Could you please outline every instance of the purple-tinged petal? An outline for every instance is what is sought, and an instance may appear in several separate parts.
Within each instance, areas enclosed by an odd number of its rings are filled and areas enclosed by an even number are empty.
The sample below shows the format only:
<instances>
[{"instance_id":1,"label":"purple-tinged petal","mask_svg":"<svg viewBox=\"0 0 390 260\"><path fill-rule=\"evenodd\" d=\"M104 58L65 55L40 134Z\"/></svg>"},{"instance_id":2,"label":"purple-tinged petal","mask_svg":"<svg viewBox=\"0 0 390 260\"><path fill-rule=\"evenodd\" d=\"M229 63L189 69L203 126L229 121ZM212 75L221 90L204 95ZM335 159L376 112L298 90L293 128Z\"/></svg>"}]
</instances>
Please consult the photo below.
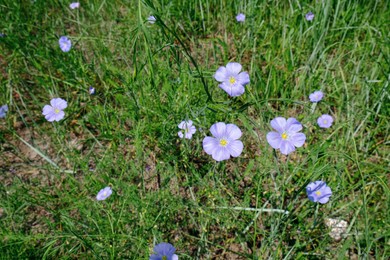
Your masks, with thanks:
<instances>
[{"instance_id":1,"label":"purple-tinged petal","mask_svg":"<svg viewBox=\"0 0 390 260\"><path fill-rule=\"evenodd\" d=\"M249 83L250 83L250 80L248 72L240 72L242 73L238 74L236 78L238 83L239 83L244 86Z\"/></svg>"},{"instance_id":2,"label":"purple-tinged petal","mask_svg":"<svg viewBox=\"0 0 390 260\"><path fill-rule=\"evenodd\" d=\"M45 114L45 118L48 120L46 121L52 122L56 119L55 114L56 113L52 112L46 115Z\"/></svg>"},{"instance_id":3,"label":"purple-tinged petal","mask_svg":"<svg viewBox=\"0 0 390 260\"><path fill-rule=\"evenodd\" d=\"M285 128L287 131L289 127L290 128L292 125L299 124L300 124L300 122L294 118L293 117L289 117L291 118L288 118L286 122Z\"/></svg>"},{"instance_id":4,"label":"purple-tinged petal","mask_svg":"<svg viewBox=\"0 0 390 260\"><path fill-rule=\"evenodd\" d=\"M271 146L271 147L275 149L279 149L281 144L282 139L280 134L276 132L269 132L266 137L268 142Z\"/></svg>"},{"instance_id":5,"label":"purple-tinged petal","mask_svg":"<svg viewBox=\"0 0 390 260\"><path fill-rule=\"evenodd\" d=\"M57 112L59 113L55 113L54 117L56 118L53 120L58 121L59 121L63 119L65 115L66 114L62 111Z\"/></svg>"},{"instance_id":6,"label":"purple-tinged petal","mask_svg":"<svg viewBox=\"0 0 390 260\"><path fill-rule=\"evenodd\" d=\"M62 110L66 108L67 106L67 102L63 99L59 98L55 98L51 100L50 103L53 107L54 108Z\"/></svg>"},{"instance_id":7,"label":"purple-tinged petal","mask_svg":"<svg viewBox=\"0 0 390 260\"><path fill-rule=\"evenodd\" d=\"M234 140L230 142L226 148L229 150L231 156L233 157L237 157L242 153L243 149L243 143L239 140Z\"/></svg>"},{"instance_id":8,"label":"purple-tinged petal","mask_svg":"<svg viewBox=\"0 0 390 260\"><path fill-rule=\"evenodd\" d=\"M214 78L219 82L224 82L226 80L227 76L227 71L225 67L221 66L221 68L220 66L216 72L215 71Z\"/></svg>"},{"instance_id":9,"label":"purple-tinged petal","mask_svg":"<svg viewBox=\"0 0 390 260\"><path fill-rule=\"evenodd\" d=\"M271 120L271 127L275 129L276 131L280 133L280 134L284 132L285 130L286 123L287 123L285 118L281 117L276 117L275 119Z\"/></svg>"},{"instance_id":10,"label":"purple-tinged petal","mask_svg":"<svg viewBox=\"0 0 390 260\"><path fill-rule=\"evenodd\" d=\"M229 75L238 75L240 72L242 68L241 64L240 64L236 62L231 62L226 65L226 69Z\"/></svg>"},{"instance_id":11,"label":"purple-tinged petal","mask_svg":"<svg viewBox=\"0 0 390 260\"><path fill-rule=\"evenodd\" d=\"M230 152L224 147L219 146L213 151L212 156L212 158L217 161L221 161L226 160L230 158Z\"/></svg>"},{"instance_id":12,"label":"purple-tinged petal","mask_svg":"<svg viewBox=\"0 0 390 260\"><path fill-rule=\"evenodd\" d=\"M291 124L287 129L286 127L286 132L291 136L293 134L298 132L302 130L303 127L302 126L300 123L294 123L296 124Z\"/></svg>"},{"instance_id":13,"label":"purple-tinged petal","mask_svg":"<svg viewBox=\"0 0 390 260\"><path fill-rule=\"evenodd\" d=\"M190 130L189 133L194 134L196 131L196 127L194 126L192 126L188 129Z\"/></svg>"},{"instance_id":14,"label":"purple-tinged petal","mask_svg":"<svg viewBox=\"0 0 390 260\"><path fill-rule=\"evenodd\" d=\"M327 196L325 197L323 197L318 200L318 202L321 202L319 203L324 204L328 202L329 201L329 197Z\"/></svg>"},{"instance_id":15,"label":"purple-tinged petal","mask_svg":"<svg viewBox=\"0 0 390 260\"><path fill-rule=\"evenodd\" d=\"M227 84L224 82L219 85L220 89L221 88L231 96L233 97L242 95L245 91L245 87L237 83L233 84Z\"/></svg>"},{"instance_id":16,"label":"purple-tinged petal","mask_svg":"<svg viewBox=\"0 0 390 260\"><path fill-rule=\"evenodd\" d=\"M215 149L217 149L219 146L218 140L214 138L210 137L205 137L203 140L203 148L206 153L210 155L212 155Z\"/></svg>"},{"instance_id":17,"label":"purple-tinged petal","mask_svg":"<svg viewBox=\"0 0 390 260\"><path fill-rule=\"evenodd\" d=\"M43 115L48 115L50 113L54 112L54 111L53 107L49 105L45 105L42 112Z\"/></svg>"},{"instance_id":18,"label":"purple-tinged petal","mask_svg":"<svg viewBox=\"0 0 390 260\"><path fill-rule=\"evenodd\" d=\"M293 144L288 141L282 140L280 146L280 152L285 155L287 155L292 152L295 151L295 148Z\"/></svg>"},{"instance_id":19,"label":"purple-tinged petal","mask_svg":"<svg viewBox=\"0 0 390 260\"><path fill-rule=\"evenodd\" d=\"M179 131L178 134L179 137L182 138L184 137L184 135L182 131Z\"/></svg>"},{"instance_id":20,"label":"purple-tinged petal","mask_svg":"<svg viewBox=\"0 0 390 260\"><path fill-rule=\"evenodd\" d=\"M228 139L232 140L236 140L238 139L242 136L242 132L241 131L236 125L232 124L227 124L226 127L226 134L228 138Z\"/></svg>"},{"instance_id":21,"label":"purple-tinged petal","mask_svg":"<svg viewBox=\"0 0 390 260\"><path fill-rule=\"evenodd\" d=\"M226 133L226 124L222 122L218 122L218 123L213 124L210 129L210 131L214 137L219 138L225 137Z\"/></svg>"},{"instance_id":22,"label":"purple-tinged petal","mask_svg":"<svg viewBox=\"0 0 390 260\"><path fill-rule=\"evenodd\" d=\"M291 134L290 137L289 141L292 142L295 147L299 147L303 146L303 145L305 142L306 138L305 134L301 133L293 133L295 134Z\"/></svg>"}]
</instances>

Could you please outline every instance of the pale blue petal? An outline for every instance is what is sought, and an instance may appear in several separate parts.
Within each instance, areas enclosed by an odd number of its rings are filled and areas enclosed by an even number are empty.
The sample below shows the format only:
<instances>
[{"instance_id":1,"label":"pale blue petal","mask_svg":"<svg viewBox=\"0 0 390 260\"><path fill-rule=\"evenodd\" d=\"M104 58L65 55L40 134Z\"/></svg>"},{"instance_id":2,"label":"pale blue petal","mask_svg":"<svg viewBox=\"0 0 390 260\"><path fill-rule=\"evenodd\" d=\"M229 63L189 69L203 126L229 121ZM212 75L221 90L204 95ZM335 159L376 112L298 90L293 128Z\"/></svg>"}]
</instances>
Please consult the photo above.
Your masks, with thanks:
<instances>
[{"instance_id":1,"label":"pale blue petal","mask_svg":"<svg viewBox=\"0 0 390 260\"><path fill-rule=\"evenodd\" d=\"M221 88L231 96L233 97L242 95L245 91L245 87L237 83L233 84L228 83L224 82L219 85L220 89Z\"/></svg>"},{"instance_id":2,"label":"pale blue petal","mask_svg":"<svg viewBox=\"0 0 390 260\"><path fill-rule=\"evenodd\" d=\"M221 82L224 82L226 79L228 75L227 76L227 71L225 67L221 66L221 68L220 66L214 75L214 77L217 81Z\"/></svg>"},{"instance_id":3,"label":"pale blue petal","mask_svg":"<svg viewBox=\"0 0 390 260\"><path fill-rule=\"evenodd\" d=\"M286 119L282 117L276 117L275 119L271 120L271 127L275 129L275 130L281 134L285 131L286 121Z\"/></svg>"},{"instance_id":4,"label":"pale blue petal","mask_svg":"<svg viewBox=\"0 0 390 260\"><path fill-rule=\"evenodd\" d=\"M296 133L289 136L289 141L292 142L295 147L299 147L303 146L303 145L305 142L306 138L305 134L301 133Z\"/></svg>"},{"instance_id":5,"label":"pale blue petal","mask_svg":"<svg viewBox=\"0 0 390 260\"><path fill-rule=\"evenodd\" d=\"M50 113L54 112L54 111L53 107L49 105L45 105L42 112L43 115L48 115Z\"/></svg>"},{"instance_id":6,"label":"pale blue petal","mask_svg":"<svg viewBox=\"0 0 390 260\"><path fill-rule=\"evenodd\" d=\"M238 75L240 72L242 68L242 67L239 63L233 62L231 62L226 65L227 74L228 73L230 75Z\"/></svg>"},{"instance_id":7,"label":"pale blue petal","mask_svg":"<svg viewBox=\"0 0 390 260\"><path fill-rule=\"evenodd\" d=\"M218 122L218 123L213 124L210 129L210 131L214 137L216 137L218 139L223 137L227 138L225 137L226 133L226 124L222 122Z\"/></svg>"},{"instance_id":8,"label":"pale blue petal","mask_svg":"<svg viewBox=\"0 0 390 260\"><path fill-rule=\"evenodd\" d=\"M242 72L238 75L237 75L236 79L238 83L244 86L250 82L250 80L248 72Z\"/></svg>"},{"instance_id":9,"label":"pale blue petal","mask_svg":"<svg viewBox=\"0 0 390 260\"><path fill-rule=\"evenodd\" d=\"M58 121L59 121L63 119L65 115L66 114L62 111L58 112L60 113L54 113L54 117L55 119L53 120Z\"/></svg>"},{"instance_id":10,"label":"pale blue petal","mask_svg":"<svg viewBox=\"0 0 390 260\"><path fill-rule=\"evenodd\" d=\"M203 140L203 148L206 153L210 155L214 154L213 153L219 146L218 140L215 138L209 137L205 137Z\"/></svg>"},{"instance_id":11,"label":"pale blue petal","mask_svg":"<svg viewBox=\"0 0 390 260\"><path fill-rule=\"evenodd\" d=\"M285 155L287 155L292 152L295 151L295 147L294 146L291 142L284 140L282 140L280 146L280 152Z\"/></svg>"},{"instance_id":12,"label":"pale blue petal","mask_svg":"<svg viewBox=\"0 0 390 260\"><path fill-rule=\"evenodd\" d=\"M226 160L230 158L230 152L224 147L219 146L213 151L212 155L213 159L217 161L221 161Z\"/></svg>"},{"instance_id":13,"label":"pale blue petal","mask_svg":"<svg viewBox=\"0 0 390 260\"><path fill-rule=\"evenodd\" d=\"M239 140L233 140L235 141L231 141L226 148L229 150L231 156L233 157L237 157L242 153L243 149L243 143Z\"/></svg>"},{"instance_id":14,"label":"pale blue petal","mask_svg":"<svg viewBox=\"0 0 390 260\"><path fill-rule=\"evenodd\" d=\"M242 135L242 134L241 130L235 125L233 124L227 124L226 127L226 137L230 140L235 140L239 139Z\"/></svg>"},{"instance_id":15,"label":"pale blue petal","mask_svg":"<svg viewBox=\"0 0 390 260\"><path fill-rule=\"evenodd\" d=\"M276 132L269 132L266 137L268 142L271 146L271 147L275 149L279 149L282 139L280 134Z\"/></svg>"},{"instance_id":16,"label":"pale blue petal","mask_svg":"<svg viewBox=\"0 0 390 260\"><path fill-rule=\"evenodd\" d=\"M50 103L53 107L53 108L62 110L66 108L67 107L67 103L64 99L58 98L53 98L50 102Z\"/></svg>"}]
</instances>

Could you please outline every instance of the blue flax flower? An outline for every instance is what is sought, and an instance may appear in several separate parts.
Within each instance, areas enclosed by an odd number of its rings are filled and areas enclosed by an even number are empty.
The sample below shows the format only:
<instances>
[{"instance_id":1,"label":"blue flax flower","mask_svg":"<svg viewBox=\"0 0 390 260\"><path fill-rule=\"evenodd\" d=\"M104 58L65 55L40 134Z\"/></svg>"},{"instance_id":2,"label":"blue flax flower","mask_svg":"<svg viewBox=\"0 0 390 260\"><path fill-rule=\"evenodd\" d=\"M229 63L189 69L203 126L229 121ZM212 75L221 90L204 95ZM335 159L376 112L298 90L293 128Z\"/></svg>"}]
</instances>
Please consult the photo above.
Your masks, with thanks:
<instances>
[{"instance_id":1,"label":"blue flax flower","mask_svg":"<svg viewBox=\"0 0 390 260\"><path fill-rule=\"evenodd\" d=\"M304 142L305 142L306 138L305 134L298 132L302 130L302 125L294 118L290 118L287 120L282 117L277 117L270 122L272 128L276 130L276 132L269 132L267 135L267 140L270 145L275 149L280 149L280 153L287 155L292 152L295 151L295 147L299 147L303 146Z\"/></svg>"},{"instance_id":2,"label":"blue flax flower","mask_svg":"<svg viewBox=\"0 0 390 260\"><path fill-rule=\"evenodd\" d=\"M249 76L248 72L241 72L242 66L238 63L234 62L230 62L224 68L223 66L219 67L215 74L214 73L214 77L218 82L222 82L218 86L228 93L231 97L242 95L245 91L244 86L250 82Z\"/></svg>"},{"instance_id":3,"label":"blue flax flower","mask_svg":"<svg viewBox=\"0 0 390 260\"><path fill-rule=\"evenodd\" d=\"M305 15L305 19L308 21L312 21L314 18L314 14L311 12L309 12Z\"/></svg>"},{"instance_id":4,"label":"blue flax flower","mask_svg":"<svg viewBox=\"0 0 390 260\"><path fill-rule=\"evenodd\" d=\"M90 86L89 89L89 93L90 95L94 95L96 91L94 87Z\"/></svg>"},{"instance_id":5,"label":"blue flax flower","mask_svg":"<svg viewBox=\"0 0 390 260\"><path fill-rule=\"evenodd\" d=\"M149 260L178 260L178 256L175 253L176 250L174 246L169 243L163 242L158 244L154 247L154 254L150 256Z\"/></svg>"},{"instance_id":6,"label":"blue flax flower","mask_svg":"<svg viewBox=\"0 0 390 260\"><path fill-rule=\"evenodd\" d=\"M67 102L64 100L60 98L54 98L50 101L50 105L45 105L43 109L42 113L49 122L58 121L62 120L64 118L65 114L63 111L67 106Z\"/></svg>"},{"instance_id":7,"label":"blue flax flower","mask_svg":"<svg viewBox=\"0 0 390 260\"><path fill-rule=\"evenodd\" d=\"M70 51L72 45L70 39L67 39L69 38L65 36L61 36L59 40L59 45L61 49L63 52L67 52Z\"/></svg>"},{"instance_id":8,"label":"blue flax flower","mask_svg":"<svg viewBox=\"0 0 390 260\"><path fill-rule=\"evenodd\" d=\"M316 103L322 100L324 96L324 93L321 91L316 91L312 93L309 96L310 101L314 103Z\"/></svg>"},{"instance_id":9,"label":"blue flax flower","mask_svg":"<svg viewBox=\"0 0 390 260\"><path fill-rule=\"evenodd\" d=\"M79 2L74 2L72 3L68 6L72 9L74 9L79 8L80 4Z\"/></svg>"},{"instance_id":10,"label":"blue flax flower","mask_svg":"<svg viewBox=\"0 0 390 260\"><path fill-rule=\"evenodd\" d=\"M6 105L4 105L0 107L0 118L5 118L6 114L8 110L8 106Z\"/></svg>"},{"instance_id":11,"label":"blue flax flower","mask_svg":"<svg viewBox=\"0 0 390 260\"><path fill-rule=\"evenodd\" d=\"M324 181L314 181L316 182L309 183L307 187L306 186L306 191L309 199L313 202L318 202L322 204L328 203L329 199L329 198L332 194L330 187L328 187Z\"/></svg>"},{"instance_id":12,"label":"blue flax flower","mask_svg":"<svg viewBox=\"0 0 390 260\"><path fill-rule=\"evenodd\" d=\"M196 128L193 124L192 120L187 120L189 121L183 121L177 126L181 129L178 133L178 136L181 138L191 139L193 134L196 132Z\"/></svg>"},{"instance_id":13,"label":"blue flax flower","mask_svg":"<svg viewBox=\"0 0 390 260\"><path fill-rule=\"evenodd\" d=\"M331 127L332 123L333 123L333 119L332 116L331 116L327 114L324 114L318 118L317 121L318 125L322 128L327 128Z\"/></svg>"},{"instance_id":14,"label":"blue flax flower","mask_svg":"<svg viewBox=\"0 0 390 260\"><path fill-rule=\"evenodd\" d=\"M218 122L211 126L210 130L214 137L205 137L203 141L203 147L206 153L212 156L213 160L220 161L226 160L230 158L230 156L234 157L238 157L242 153L243 147L243 143L239 139L242 134L241 130L234 124L226 124L222 122Z\"/></svg>"},{"instance_id":15,"label":"blue flax flower","mask_svg":"<svg viewBox=\"0 0 390 260\"><path fill-rule=\"evenodd\" d=\"M149 16L147 19L148 22L152 24L154 24L156 22L156 18L153 16Z\"/></svg>"},{"instance_id":16,"label":"blue flax flower","mask_svg":"<svg viewBox=\"0 0 390 260\"><path fill-rule=\"evenodd\" d=\"M237 22L244 22L245 20L245 15L243 13L239 13L236 17Z\"/></svg>"},{"instance_id":17,"label":"blue flax flower","mask_svg":"<svg viewBox=\"0 0 390 260\"><path fill-rule=\"evenodd\" d=\"M112 189L109 187L105 187L105 188L100 190L97 195L96 198L96 199L100 201L103 200L104 200L109 197L112 193Z\"/></svg>"}]
</instances>

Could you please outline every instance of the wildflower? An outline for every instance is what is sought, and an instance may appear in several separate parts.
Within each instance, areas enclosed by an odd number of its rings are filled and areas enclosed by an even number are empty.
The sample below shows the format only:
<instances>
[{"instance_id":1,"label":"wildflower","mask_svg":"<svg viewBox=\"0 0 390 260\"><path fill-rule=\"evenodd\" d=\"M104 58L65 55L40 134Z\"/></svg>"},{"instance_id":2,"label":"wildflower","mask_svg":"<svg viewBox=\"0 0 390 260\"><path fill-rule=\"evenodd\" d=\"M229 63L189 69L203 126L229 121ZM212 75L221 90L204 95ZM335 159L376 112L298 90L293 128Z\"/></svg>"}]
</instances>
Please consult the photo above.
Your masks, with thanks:
<instances>
[{"instance_id":1,"label":"wildflower","mask_svg":"<svg viewBox=\"0 0 390 260\"><path fill-rule=\"evenodd\" d=\"M148 22L152 24L154 24L156 22L156 18L153 16L149 16L147 19Z\"/></svg>"},{"instance_id":2,"label":"wildflower","mask_svg":"<svg viewBox=\"0 0 390 260\"><path fill-rule=\"evenodd\" d=\"M331 127L332 123L333 123L333 119L332 116L331 116L327 114L324 114L318 118L317 121L318 125L322 128L327 128Z\"/></svg>"},{"instance_id":3,"label":"wildflower","mask_svg":"<svg viewBox=\"0 0 390 260\"><path fill-rule=\"evenodd\" d=\"M0 33L0 37L3 38L6 36L4 33Z\"/></svg>"},{"instance_id":4,"label":"wildflower","mask_svg":"<svg viewBox=\"0 0 390 260\"><path fill-rule=\"evenodd\" d=\"M305 15L305 19L308 21L312 21L314 18L314 14L311 12L309 12Z\"/></svg>"},{"instance_id":5,"label":"wildflower","mask_svg":"<svg viewBox=\"0 0 390 260\"><path fill-rule=\"evenodd\" d=\"M157 244L154 248L154 254L150 256L149 260L178 260L178 256L175 254L174 254L176 250L174 246L169 243L164 242Z\"/></svg>"},{"instance_id":6,"label":"wildflower","mask_svg":"<svg viewBox=\"0 0 390 260\"><path fill-rule=\"evenodd\" d=\"M64 100L60 98L53 98L50 102L51 105L46 105L43 107L43 111L42 113L49 122L58 121L62 120L64 118L65 114L63 111L67 106L67 102Z\"/></svg>"},{"instance_id":7,"label":"wildflower","mask_svg":"<svg viewBox=\"0 0 390 260\"><path fill-rule=\"evenodd\" d=\"M95 88L91 86L89 88L89 93L90 95L94 95L95 93Z\"/></svg>"},{"instance_id":8,"label":"wildflower","mask_svg":"<svg viewBox=\"0 0 390 260\"><path fill-rule=\"evenodd\" d=\"M304 144L306 137L304 133L297 133L302 129L302 125L294 118L289 118L286 122L286 119L282 117L277 117L270 122L273 129L274 129L278 132L269 132L267 135L267 140L270 145L275 149L280 149L280 153L287 155L292 152L295 151L295 147L300 147Z\"/></svg>"},{"instance_id":9,"label":"wildflower","mask_svg":"<svg viewBox=\"0 0 390 260\"><path fill-rule=\"evenodd\" d=\"M239 139L242 134L241 130L234 124L226 124L222 122L218 122L211 126L210 130L214 137L205 137L203 141L203 147L206 153L212 156L213 160L220 161L226 160L230 158L230 156L234 157L238 157L242 153L243 147L243 143Z\"/></svg>"},{"instance_id":10,"label":"wildflower","mask_svg":"<svg viewBox=\"0 0 390 260\"><path fill-rule=\"evenodd\" d=\"M319 202L322 204L328 203L329 199L329 198L332 194L331 188L327 186L325 182L321 181L314 181L316 182L309 183L307 187L306 186L306 191L309 199L313 202Z\"/></svg>"},{"instance_id":11,"label":"wildflower","mask_svg":"<svg viewBox=\"0 0 390 260\"><path fill-rule=\"evenodd\" d=\"M5 118L6 114L7 110L8 112L8 106L6 105L4 105L0 107L0 118Z\"/></svg>"},{"instance_id":12,"label":"wildflower","mask_svg":"<svg viewBox=\"0 0 390 260\"><path fill-rule=\"evenodd\" d=\"M239 13L236 17L237 22L244 22L245 20L245 15L243 13Z\"/></svg>"},{"instance_id":13,"label":"wildflower","mask_svg":"<svg viewBox=\"0 0 390 260\"><path fill-rule=\"evenodd\" d=\"M194 123L190 120L186 121L182 121L178 126L181 130L178 132L178 136L181 138L191 139L193 134L197 131L196 130L195 126L191 125Z\"/></svg>"},{"instance_id":14,"label":"wildflower","mask_svg":"<svg viewBox=\"0 0 390 260\"><path fill-rule=\"evenodd\" d=\"M79 8L80 4L79 2L74 2L72 3L68 6L72 9L74 9Z\"/></svg>"},{"instance_id":15,"label":"wildflower","mask_svg":"<svg viewBox=\"0 0 390 260\"><path fill-rule=\"evenodd\" d=\"M314 103L316 103L322 100L324 95L325 94L321 91L316 91L312 93L309 96L310 101Z\"/></svg>"},{"instance_id":16,"label":"wildflower","mask_svg":"<svg viewBox=\"0 0 390 260\"><path fill-rule=\"evenodd\" d=\"M67 52L70 51L72 45L70 39L67 39L69 38L65 36L61 36L59 40L59 45L61 49L63 52Z\"/></svg>"},{"instance_id":17,"label":"wildflower","mask_svg":"<svg viewBox=\"0 0 390 260\"><path fill-rule=\"evenodd\" d=\"M218 82L222 83L218 85L226 92L232 97L242 95L245 91L244 86L250 82L249 76L248 72L241 72L242 66L238 63L234 62L230 62L224 68L223 66L219 67L215 74L214 73L214 77Z\"/></svg>"},{"instance_id":18,"label":"wildflower","mask_svg":"<svg viewBox=\"0 0 390 260\"><path fill-rule=\"evenodd\" d=\"M109 187L105 187L105 188L100 190L97 195L96 198L99 201L107 199L112 193L112 189Z\"/></svg>"}]
</instances>

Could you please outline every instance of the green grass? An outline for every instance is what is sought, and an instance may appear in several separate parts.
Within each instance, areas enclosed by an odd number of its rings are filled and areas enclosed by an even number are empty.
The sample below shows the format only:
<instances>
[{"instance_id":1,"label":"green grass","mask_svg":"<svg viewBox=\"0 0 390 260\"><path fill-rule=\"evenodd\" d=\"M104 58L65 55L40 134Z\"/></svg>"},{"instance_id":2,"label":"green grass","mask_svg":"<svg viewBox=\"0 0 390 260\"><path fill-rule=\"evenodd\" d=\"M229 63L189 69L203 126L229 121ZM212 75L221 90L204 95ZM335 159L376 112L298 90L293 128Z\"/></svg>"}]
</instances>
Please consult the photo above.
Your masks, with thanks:
<instances>
[{"instance_id":1,"label":"green grass","mask_svg":"<svg viewBox=\"0 0 390 260\"><path fill-rule=\"evenodd\" d=\"M231 1L204 0L83 1L80 9L69 10L69 1L7 1L0 3L0 31L7 36L0 39L0 105L8 104L10 112L0 121L0 259L148 259L154 244L165 241L175 245L180 259L385 259L389 256L389 78L390 72L389 7L386 1ZM243 131L244 150L240 157L217 163L203 151L202 142L214 122L235 123ZM286 157L268 146L265 136L271 129L269 123L275 116L295 117L302 123L307 137L305 145ZM216 69L230 61L240 62L249 73L251 82L242 96L230 99L213 78ZM327 205L315 204L307 199L305 189L308 183L317 180L325 180L334 193ZM42 115L42 109L55 96L69 101L65 120L51 124ZM333 240L324 222L328 217L348 221L347 230L340 241ZM186 119L192 119L198 130L191 141L177 138L177 124ZM316 119L325 112L336 119L331 129L322 129L317 126ZM58 46L58 38L63 35L69 36L73 44L71 52L63 53ZM113 187L113 195L103 202L95 201L96 192L107 186ZM316 105L309 102L308 95L319 88L325 92L325 99ZM241 11L248 17L243 24L236 23L235 17ZM316 15L312 22L305 21L304 16L310 10ZM146 18L153 13L158 19L154 25L147 23ZM88 94L88 86L95 86L97 93L94 97ZM286 215L271 209L290 211Z\"/></svg>"}]
</instances>

